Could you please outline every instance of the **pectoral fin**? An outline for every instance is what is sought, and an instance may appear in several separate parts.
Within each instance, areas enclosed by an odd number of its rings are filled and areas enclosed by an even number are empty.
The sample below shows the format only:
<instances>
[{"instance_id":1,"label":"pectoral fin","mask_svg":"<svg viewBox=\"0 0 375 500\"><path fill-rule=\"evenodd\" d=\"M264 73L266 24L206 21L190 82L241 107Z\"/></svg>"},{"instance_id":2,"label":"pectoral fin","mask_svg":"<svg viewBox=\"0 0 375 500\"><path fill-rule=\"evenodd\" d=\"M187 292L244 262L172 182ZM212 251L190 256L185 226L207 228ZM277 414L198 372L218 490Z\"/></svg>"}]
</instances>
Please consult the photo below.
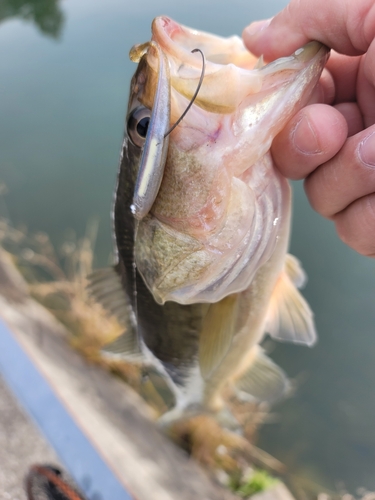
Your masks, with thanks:
<instances>
[{"instance_id":1,"label":"pectoral fin","mask_svg":"<svg viewBox=\"0 0 375 500\"><path fill-rule=\"evenodd\" d=\"M114 315L117 319L125 328L127 332L135 329L135 318L128 298L124 290L121 282L121 278L116 269L116 267L109 267L94 271L91 275L87 278L89 282L87 287L87 291L90 296L104 307L110 314Z\"/></svg>"},{"instance_id":2,"label":"pectoral fin","mask_svg":"<svg viewBox=\"0 0 375 500\"><path fill-rule=\"evenodd\" d=\"M232 342L235 329L235 325L237 317L237 295L235 294L227 297L216 303L210 305L206 316L204 320L200 336L199 349L199 361L202 378L207 379L212 372L217 368L227 352Z\"/></svg>"},{"instance_id":3,"label":"pectoral fin","mask_svg":"<svg viewBox=\"0 0 375 500\"><path fill-rule=\"evenodd\" d=\"M301 265L301 262L294 256L290 254L286 254L285 263L284 268L286 273L289 277L294 285L298 288L302 288L306 284L307 280L306 274Z\"/></svg>"},{"instance_id":4,"label":"pectoral fin","mask_svg":"<svg viewBox=\"0 0 375 500\"><path fill-rule=\"evenodd\" d=\"M285 395L290 388L290 383L284 371L273 362L270 358L265 355L263 351L259 346L254 346L254 360L249 368L241 378L236 381L235 385L238 392L238 397L244 400L254 398L258 400L273 403Z\"/></svg>"},{"instance_id":5,"label":"pectoral fin","mask_svg":"<svg viewBox=\"0 0 375 500\"><path fill-rule=\"evenodd\" d=\"M309 306L295 286L301 286L306 280L305 274L300 265L299 261L289 254L286 259L284 271L281 273L272 295L267 315L266 330L273 338L284 341L289 341L306 345L311 346L315 343L317 339L312 312Z\"/></svg>"}]
</instances>

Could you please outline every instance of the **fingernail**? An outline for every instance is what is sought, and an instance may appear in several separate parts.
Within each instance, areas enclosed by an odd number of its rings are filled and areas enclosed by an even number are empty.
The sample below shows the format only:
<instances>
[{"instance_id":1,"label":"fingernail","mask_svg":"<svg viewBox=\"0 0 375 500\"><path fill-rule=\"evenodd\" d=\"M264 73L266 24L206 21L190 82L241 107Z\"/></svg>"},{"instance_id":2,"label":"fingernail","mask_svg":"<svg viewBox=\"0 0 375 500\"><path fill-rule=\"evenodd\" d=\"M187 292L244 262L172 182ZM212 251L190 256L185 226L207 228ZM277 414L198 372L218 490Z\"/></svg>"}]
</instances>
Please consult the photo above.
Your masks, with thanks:
<instances>
[{"instance_id":1,"label":"fingernail","mask_svg":"<svg viewBox=\"0 0 375 500\"><path fill-rule=\"evenodd\" d=\"M292 132L292 141L296 149L300 152L307 155L317 154L321 152L321 150L315 131L306 115L303 115L301 119L297 123Z\"/></svg>"},{"instance_id":2,"label":"fingernail","mask_svg":"<svg viewBox=\"0 0 375 500\"><path fill-rule=\"evenodd\" d=\"M364 164L371 167L375 167L375 132L374 132L368 136L362 141L360 142L358 152L360 158Z\"/></svg>"},{"instance_id":3,"label":"fingernail","mask_svg":"<svg viewBox=\"0 0 375 500\"><path fill-rule=\"evenodd\" d=\"M244 31L245 32L247 36L253 36L259 33L269 26L271 19L267 19L265 20L257 21L250 24Z\"/></svg>"}]
</instances>

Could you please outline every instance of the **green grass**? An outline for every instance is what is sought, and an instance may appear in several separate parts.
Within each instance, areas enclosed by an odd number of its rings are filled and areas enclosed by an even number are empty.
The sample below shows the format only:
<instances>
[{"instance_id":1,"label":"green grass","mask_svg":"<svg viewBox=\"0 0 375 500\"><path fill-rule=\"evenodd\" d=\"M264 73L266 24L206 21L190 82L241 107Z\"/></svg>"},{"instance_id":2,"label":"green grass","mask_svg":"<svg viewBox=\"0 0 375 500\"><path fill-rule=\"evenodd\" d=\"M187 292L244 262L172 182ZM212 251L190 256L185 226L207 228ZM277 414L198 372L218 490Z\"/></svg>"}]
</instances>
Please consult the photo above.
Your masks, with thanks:
<instances>
[{"instance_id":1,"label":"green grass","mask_svg":"<svg viewBox=\"0 0 375 500\"><path fill-rule=\"evenodd\" d=\"M243 478L237 477L232 477L229 485L233 492L242 497L247 498L255 494L266 490L275 485L278 481L267 472L263 470L254 470L254 472L248 480L243 480Z\"/></svg>"}]
</instances>

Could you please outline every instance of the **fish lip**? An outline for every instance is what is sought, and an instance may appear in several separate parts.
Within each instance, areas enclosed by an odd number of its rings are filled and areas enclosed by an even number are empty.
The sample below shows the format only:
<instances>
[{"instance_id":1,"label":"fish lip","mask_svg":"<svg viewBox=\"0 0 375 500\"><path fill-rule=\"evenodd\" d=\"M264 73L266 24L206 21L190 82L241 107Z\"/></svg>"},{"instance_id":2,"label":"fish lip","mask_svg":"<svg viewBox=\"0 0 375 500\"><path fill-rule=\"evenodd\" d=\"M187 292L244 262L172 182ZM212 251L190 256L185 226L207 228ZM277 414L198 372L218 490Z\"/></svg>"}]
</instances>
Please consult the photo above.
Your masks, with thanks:
<instances>
[{"instance_id":1,"label":"fish lip","mask_svg":"<svg viewBox=\"0 0 375 500\"><path fill-rule=\"evenodd\" d=\"M176 42L173 37L177 34L184 34L187 39L192 39L197 38L197 46L199 45L198 40L199 35L215 40L223 42L231 40L235 40L239 50L245 50L249 55L253 55L246 50L242 40L237 36L227 37L223 37L202 31L195 30L180 24L176 22L167 16L159 16L154 19L152 25L152 36L153 40L157 41L163 50L170 56L182 59L184 64L186 64L201 71L201 65L199 59L192 55L190 51L184 48L183 44ZM289 56L280 58L269 62L261 68L245 68L237 66L240 71L257 71L262 75L266 75L287 69L299 71L305 65L311 63L314 59L329 58L329 48L322 43L317 41L312 41L297 49L294 53ZM208 59L206 62L206 73L214 72L225 64L213 62Z\"/></svg>"},{"instance_id":2,"label":"fish lip","mask_svg":"<svg viewBox=\"0 0 375 500\"><path fill-rule=\"evenodd\" d=\"M178 31L193 35L200 33L196 30L191 29L176 22L167 16L158 16L153 20L151 28L152 34L152 39L156 41L160 45L161 49L168 53L168 54L179 58L179 53L183 47L177 44L173 40L172 35ZM184 62L195 68L200 69L201 67L201 62L194 56L193 56L189 50L184 50ZM180 50L176 50L178 46Z\"/></svg>"}]
</instances>

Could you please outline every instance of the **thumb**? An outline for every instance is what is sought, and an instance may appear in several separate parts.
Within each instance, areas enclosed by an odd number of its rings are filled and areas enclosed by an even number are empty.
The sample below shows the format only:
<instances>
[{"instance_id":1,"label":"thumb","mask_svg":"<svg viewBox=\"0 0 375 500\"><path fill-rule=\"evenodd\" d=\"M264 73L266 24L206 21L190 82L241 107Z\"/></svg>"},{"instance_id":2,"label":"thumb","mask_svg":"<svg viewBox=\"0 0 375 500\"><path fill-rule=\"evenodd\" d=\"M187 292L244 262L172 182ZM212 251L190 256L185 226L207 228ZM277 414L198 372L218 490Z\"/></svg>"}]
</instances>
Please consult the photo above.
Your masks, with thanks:
<instances>
[{"instance_id":1,"label":"thumb","mask_svg":"<svg viewBox=\"0 0 375 500\"><path fill-rule=\"evenodd\" d=\"M256 22L249 25L243 32L244 43L250 51L259 56L263 54L266 60L273 60L282 56L289 55L310 40L316 40L321 42L341 53L348 55L358 55L366 52L371 42L375 37L375 5L374 0L291 0L287 7L270 20Z\"/></svg>"}]
</instances>

